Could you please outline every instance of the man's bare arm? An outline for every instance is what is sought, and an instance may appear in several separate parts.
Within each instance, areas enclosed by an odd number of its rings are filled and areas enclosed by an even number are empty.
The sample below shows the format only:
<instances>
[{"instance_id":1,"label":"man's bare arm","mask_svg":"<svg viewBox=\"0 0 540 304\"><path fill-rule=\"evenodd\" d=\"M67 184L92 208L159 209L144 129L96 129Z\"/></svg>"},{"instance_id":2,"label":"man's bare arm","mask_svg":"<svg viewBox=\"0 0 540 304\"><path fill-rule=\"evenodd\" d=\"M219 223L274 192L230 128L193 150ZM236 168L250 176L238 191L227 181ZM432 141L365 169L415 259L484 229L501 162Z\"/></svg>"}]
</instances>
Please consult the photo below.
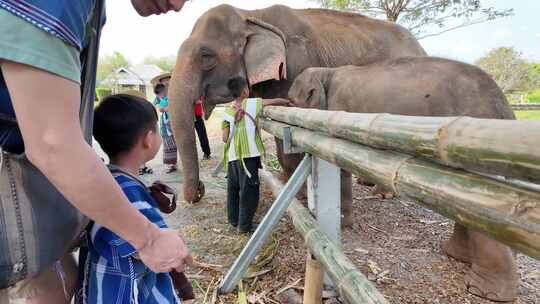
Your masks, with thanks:
<instances>
[{"instance_id":1,"label":"man's bare arm","mask_svg":"<svg viewBox=\"0 0 540 304\"><path fill-rule=\"evenodd\" d=\"M272 99L264 99L262 100L263 104L263 108L265 106L291 106L292 104L290 100L282 98L276 98Z\"/></svg>"}]
</instances>

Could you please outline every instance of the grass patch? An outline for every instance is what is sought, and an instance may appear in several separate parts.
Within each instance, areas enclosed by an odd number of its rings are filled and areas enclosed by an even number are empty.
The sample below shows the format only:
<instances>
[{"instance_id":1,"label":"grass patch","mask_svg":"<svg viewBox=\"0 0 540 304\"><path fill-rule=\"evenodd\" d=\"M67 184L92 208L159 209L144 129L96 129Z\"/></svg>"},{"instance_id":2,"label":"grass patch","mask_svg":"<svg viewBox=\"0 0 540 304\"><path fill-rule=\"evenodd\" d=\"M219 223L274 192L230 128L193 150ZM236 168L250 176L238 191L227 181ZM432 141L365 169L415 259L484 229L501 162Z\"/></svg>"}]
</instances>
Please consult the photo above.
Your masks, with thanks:
<instances>
[{"instance_id":1,"label":"grass patch","mask_svg":"<svg viewBox=\"0 0 540 304\"><path fill-rule=\"evenodd\" d=\"M515 111L515 116L516 114L517 119L522 120L540 120L540 110L534 110L529 111Z\"/></svg>"}]
</instances>

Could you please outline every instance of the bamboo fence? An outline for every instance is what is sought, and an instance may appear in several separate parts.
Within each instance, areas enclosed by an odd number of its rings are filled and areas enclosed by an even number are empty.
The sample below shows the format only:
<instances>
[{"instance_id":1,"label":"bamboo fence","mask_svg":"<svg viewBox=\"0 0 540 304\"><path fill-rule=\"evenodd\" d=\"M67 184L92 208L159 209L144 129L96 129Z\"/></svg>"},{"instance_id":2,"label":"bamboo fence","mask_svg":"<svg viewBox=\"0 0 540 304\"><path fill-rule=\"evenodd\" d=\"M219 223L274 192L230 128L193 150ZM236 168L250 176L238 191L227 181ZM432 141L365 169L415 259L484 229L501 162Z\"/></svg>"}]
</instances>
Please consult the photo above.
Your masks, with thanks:
<instances>
[{"instance_id":1,"label":"bamboo fence","mask_svg":"<svg viewBox=\"0 0 540 304\"><path fill-rule=\"evenodd\" d=\"M413 200L429 208L470 228L481 231L536 259L540 259L540 193L524 189L476 174L450 168L426 161L404 154L376 149L316 132L274 121L263 119L260 124L263 129L275 136L282 138L284 128L289 126L292 136L292 143L308 153L331 162L344 169L393 190L399 196ZM409 151L424 150L423 156L438 155L429 139L432 137L433 124L426 120L426 128L414 127L411 120L402 125L409 137L415 138L413 131L429 135L419 137L409 145L416 148L406 148L404 139L388 147L398 146ZM305 112L300 109L266 109L263 114L279 120L283 113L303 113L303 118L308 119L308 113L321 114L316 112ZM361 127L355 127L353 131L337 130L332 131L350 139L369 138ZM313 129L322 130L329 130L329 126L325 126L330 120L339 125L339 120L351 120L350 116L340 113L343 117L319 121ZM368 142L381 144L385 141L382 134L378 136L371 135ZM373 116L368 124L376 124L381 117ZM399 125L394 115L388 121ZM516 135L509 138L504 138L508 145ZM360 120L356 125L366 125L367 121ZM509 134L504 129L496 137L500 139L501 134ZM466 149L463 155L457 159L466 159ZM504 149L513 155L513 149ZM531 162L536 160L529 158L524 158ZM456 155L448 150L448 155ZM456 159L449 156L443 159Z\"/></svg>"},{"instance_id":2,"label":"bamboo fence","mask_svg":"<svg viewBox=\"0 0 540 304\"><path fill-rule=\"evenodd\" d=\"M338 291L350 304L388 304L385 298L361 272L357 270L354 264L346 257L338 246L325 234L319 230L317 222L306 208L299 202L294 197L287 210L288 215L292 218L293 225L302 235L311 252L321 264L335 284ZM276 197L284 186L267 171L263 171L261 175Z\"/></svg>"},{"instance_id":3,"label":"bamboo fence","mask_svg":"<svg viewBox=\"0 0 540 304\"><path fill-rule=\"evenodd\" d=\"M511 108L514 110L528 111L531 110L540 110L540 104L536 103L523 103L521 104L511 104Z\"/></svg>"},{"instance_id":4,"label":"bamboo fence","mask_svg":"<svg viewBox=\"0 0 540 304\"><path fill-rule=\"evenodd\" d=\"M527 121L484 119L478 119L467 117L421 117L384 114L369 114L280 107L264 107L264 116L274 120L320 132L379 149L386 149L421 157L450 167L509 177L532 182L540 182L540 121Z\"/></svg>"}]
</instances>

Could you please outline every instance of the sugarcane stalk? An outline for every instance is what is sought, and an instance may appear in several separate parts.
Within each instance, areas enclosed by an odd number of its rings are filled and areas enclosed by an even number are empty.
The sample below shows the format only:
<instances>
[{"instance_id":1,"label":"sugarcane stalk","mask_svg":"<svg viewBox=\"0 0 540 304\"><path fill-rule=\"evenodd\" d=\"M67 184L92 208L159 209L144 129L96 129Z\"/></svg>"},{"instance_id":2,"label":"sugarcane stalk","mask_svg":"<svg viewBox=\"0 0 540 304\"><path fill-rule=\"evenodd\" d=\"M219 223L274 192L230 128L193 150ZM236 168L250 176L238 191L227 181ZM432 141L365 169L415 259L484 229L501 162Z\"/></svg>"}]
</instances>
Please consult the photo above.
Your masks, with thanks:
<instances>
[{"instance_id":1,"label":"sugarcane stalk","mask_svg":"<svg viewBox=\"0 0 540 304\"><path fill-rule=\"evenodd\" d=\"M297 200L293 199L287 210L287 214L292 218L293 224L298 232L303 236L306 244L309 248L311 252L323 267L334 283L339 293L351 304L388 304L385 298L361 272L357 270L354 264L348 259L337 245L325 234L321 232L316 221L305 207ZM283 186L270 172L262 171L261 176L265 182L272 190L274 197L278 195Z\"/></svg>"},{"instance_id":2,"label":"sugarcane stalk","mask_svg":"<svg viewBox=\"0 0 540 304\"><path fill-rule=\"evenodd\" d=\"M423 117L382 114L372 114L324 111L312 109L275 107L264 107L263 115L274 120L324 133L379 149L387 149L425 158L450 167L509 177L527 181L540 183L540 122L492 119L479 119L467 117Z\"/></svg>"},{"instance_id":3,"label":"sugarcane stalk","mask_svg":"<svg viewBox=\"0 0 540 304\"><path fill-rule=\"evenodd\" d=\"M311 154L335 164L341 168L392 189L398 196L418 202L424 206L475 230L484 232L496 239L536 259L540 259L540 193L524 189L476 174L446 167L392 151L379 150L341 139L334 138L320 133L265 119L261 121L262 128L273 135L281 138L283 127L290 127L293 144Z\"/></svg>"}]
</instances>

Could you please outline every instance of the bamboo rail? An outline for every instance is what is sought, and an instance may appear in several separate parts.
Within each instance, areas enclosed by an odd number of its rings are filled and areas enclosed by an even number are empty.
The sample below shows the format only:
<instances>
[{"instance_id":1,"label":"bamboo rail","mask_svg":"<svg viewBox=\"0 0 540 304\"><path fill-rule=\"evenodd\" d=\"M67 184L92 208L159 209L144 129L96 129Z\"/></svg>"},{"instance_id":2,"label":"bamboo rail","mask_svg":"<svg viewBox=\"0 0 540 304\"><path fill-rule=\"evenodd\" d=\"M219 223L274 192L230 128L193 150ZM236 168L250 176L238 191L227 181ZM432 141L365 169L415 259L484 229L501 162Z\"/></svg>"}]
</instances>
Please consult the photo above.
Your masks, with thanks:
<instances>
[{"instance_id":1,"label":"bamboo rail","mask_svg":"<svg viewBox=\"0 0 540 304\"><path fill-rule=\"evenodd\" d=\"M327 111L312 109L273 107L265 107L263 111L264 116L288 124L326 133L330 135L376 148L396 151L429 159L446 166L461 169L474 170L489 174L500 175L533 182L540 182L540 121L518 121L512 120L478 119L467 117L420 117L383 114L370 114Z\"/></svg>"},{"instance_id":2,"label":"bamboo rail","mask_svg":"<svg viewBox=\"0 0 540 304\"><path fill-rule=\"evenodd\" d=\"M293 144L311 154L333 163L346 170L391 189L398 195L416 201L424 206L473 229L481 231L536 259L540 259L540 193L523 189L472 173L445 167L392 151L382 151L294 126L264 119L260 122L262 128L273 135L282 138L283 127L290 127ZM289 110L280 107L280 111ZM265 114L271 113L265 110Z\"/></svg>"},{"instance_id":3,"label":"bamboo rail","mask_svg":"<svg viewBox=\"0 0 540 304\"><path fill-rule=\"evenodd\" d=\"M356 304L388 304L385 298L361 272L357 270L354 264L345 256L337 245L318 229L318 224L307 209L300 204L294 197L287 210L288 215L292 218L293 224L297 230L302 234L307 245L312 253L325 269L330 277L336 285L337 290L349 303ZM266 171L262 171L261 176L270 187L274 195L277 196L283 186L272 174Z\"/></svg>"}]
</instances>

